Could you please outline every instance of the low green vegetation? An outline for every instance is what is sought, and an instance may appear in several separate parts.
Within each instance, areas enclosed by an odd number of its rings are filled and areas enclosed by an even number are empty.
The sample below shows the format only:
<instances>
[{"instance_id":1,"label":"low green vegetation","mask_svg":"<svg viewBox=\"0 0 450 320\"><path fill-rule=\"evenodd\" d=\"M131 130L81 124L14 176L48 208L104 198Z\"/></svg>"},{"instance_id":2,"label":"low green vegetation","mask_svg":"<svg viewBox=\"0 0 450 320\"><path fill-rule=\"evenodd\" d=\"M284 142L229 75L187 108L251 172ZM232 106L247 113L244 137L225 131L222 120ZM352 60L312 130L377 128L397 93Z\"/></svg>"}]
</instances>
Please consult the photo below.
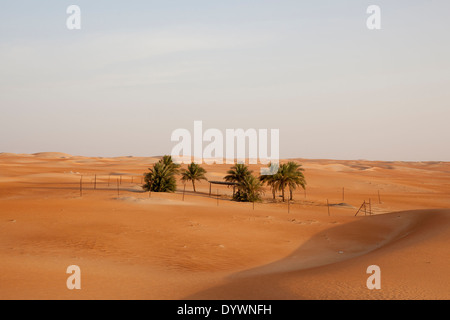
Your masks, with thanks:
<instances>
[{"instance_id":1,"label":"low green vegetation","mask_svg":"<svg viewBox=\"0 0 450 320\"><path fill-rule=\"evenodd\" d=\"M237 164L231 167L224 179L225 181L235 183L237 190L233 195L233 200L243 202L254 202L261 201L265 184L271 189L273 199L275 202L277 192L281 192L282 201L286 200L286 189L289 193L289 200L293 200L293 192L299 187L305 189L307 184L304 175L302 165L294 161L290 161L280 165L276 174L256 177L246 164ZM180 174L182 183L191 182L194 192L196 192L196 187L195 183L202 180L207 180L206 175L207 171L198 164L193 162L180 172L180 165L173 162L172 157L166 155L150 168L148 173L144 174L144 178L145 184L142 186L145 191L160 192L175 192L177 183L176 175Z\"/></svg>"},{"instance_id":2,"label":"low green vegetation","mask_svg":"<svg viewBox=\"0 0 450 320\"><path fill-rule=\"evenodd\" d=\"M304 171L301 164L292 161L280 165L277 173L273 175L267 175L259 177L262 182L271 188L273 199L274 201L276 198L276 192L281 191L282 200L285 201L285 191L287 187L289 191L289 199L293 201L293 192L297 187L301 187L305 189L307 184L303 173Z\"/></svg>"},{"instance_id":3,"label":"low green vegetation","mask_svg":"<svg viewBox=\"0 0 450 320\"><path fill-rule=\"evenodd\" d=\"M207 180L205 176L206 172L206 170L200 166L200 165L193 162L188 166L188 167L181 172L181 180L185 183L191 180L194 192L196 192L195 183L196 181Z\"/></svg>"},{"instance_id":4,"label":"low green vegetation","mask_svg":"<svg viewBox=\"0 0 450 320\"><path fill-rule=\"evenodd\" d=\"M149 172L144 175L144 184L142 187L145 191L160 192L176 192L176 177L175 177L179 170L180 165L174 163L171 156L165 156L152 166L154 168L149 168Z\"/></svg>"}]
</instances>

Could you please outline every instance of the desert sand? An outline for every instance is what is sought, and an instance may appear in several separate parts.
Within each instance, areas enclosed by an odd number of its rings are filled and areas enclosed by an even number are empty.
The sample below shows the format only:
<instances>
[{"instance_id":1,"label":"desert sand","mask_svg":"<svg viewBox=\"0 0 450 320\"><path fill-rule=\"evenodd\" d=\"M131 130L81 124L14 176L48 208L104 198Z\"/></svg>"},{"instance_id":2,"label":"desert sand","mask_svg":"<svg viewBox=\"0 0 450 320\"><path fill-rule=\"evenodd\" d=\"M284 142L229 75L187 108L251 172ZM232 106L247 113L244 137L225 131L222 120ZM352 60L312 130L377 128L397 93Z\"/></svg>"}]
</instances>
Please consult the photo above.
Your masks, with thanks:
<instances>
[{"instance_id":1,"label":"desert sand","mask_svg":"<svg viewBox=\"0 0 450 320\"><path fill-rule=\"evenodd\" d=\"M90 158L59 153L19 154L4 154L0 155L0 299L450 299L450 162L397 162L294 159L303 164L308 185L306 193L298 189L290 205L280 202L272 203L270 190L266 190L264 203L238 203L230 201L231 190L225 186L213 186L213 196L209 196L209 185L206 181L197 185L197 194L188 183L183 201L183 185L179 183L177 192L172 194L144 193L140 187L142 174L159 158ZM69 290L66 286L66 267L77 264L81 269L81 290ZM371 290L366 287L367 269L371 264L381 267L381 290ZM210 180L220 180L231 165L204 165ZM363 202L371 203L371 213L368 206L355 217L356 212ZM83 194L80 196L80 178L83 174ZM251 168L256 174L260 167L252 164Z\"/></svg>"}]
</instances>

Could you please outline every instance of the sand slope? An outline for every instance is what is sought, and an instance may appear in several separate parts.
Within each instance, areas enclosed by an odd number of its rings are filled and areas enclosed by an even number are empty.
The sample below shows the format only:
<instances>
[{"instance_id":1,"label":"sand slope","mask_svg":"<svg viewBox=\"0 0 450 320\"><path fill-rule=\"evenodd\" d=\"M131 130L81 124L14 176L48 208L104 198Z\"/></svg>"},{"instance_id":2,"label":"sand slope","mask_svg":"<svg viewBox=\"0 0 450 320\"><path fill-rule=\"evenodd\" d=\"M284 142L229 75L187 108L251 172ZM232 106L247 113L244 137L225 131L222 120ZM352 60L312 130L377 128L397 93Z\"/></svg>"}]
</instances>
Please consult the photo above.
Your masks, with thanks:
<instances>
[{"instance_id":1,"label":"sand slope","mask_svg":"<svg viewBox=\"0 0 450 320\"><path fill-rule=\"evenodd\" d=\"M266 192L264 203L248 204L228 201L232 190L223 186L213 187L213 196L209 197L209 185L204 182L198 185L198 193L194 194L189 184L182 202L182 184L175 194L148 194L140 191L141 175L159 158L92 158L44 153L32 155L1 154L0 159L0 299L11 299L291 299L449 299L450 233L450 184L450 164L435 162L420 163L316 160L298 159L305 166L308 185L306 194L301 190L296 191L288 213L286 203L272 203L270 190ZM82 290L71 291L66 288L66 267L77 264L82 270ZM367 266L379 265L382 272L382 290L372 291L366 288ZM228 165L205 166L213 179L219 179L229 169ZM373 216L354 215L363 201L370 199ZM78 188L83 174L83 197ZM332 206L328 216L327 199ZM252 166L257 173L260 166Z\"/></svg>"},{"instance_id":2,"label":"sand slope","mask_svg":"<svg viewBox=\"0 0 450 320\"><path fill-rule=\"evenodd\" d=\"M450 210L416 210L373 217L326 230L315 235L307 242L302 245L292 254L280 260L267 265L235 274L229 277L226 284L197 293L189 297L195 299L376 299L450 299L448 272L450 264ZM380 266L382 273L382 290L368 291L364 280L370 275L365 274L367 267L374 264Z\"/></svg>"}]
</instances>

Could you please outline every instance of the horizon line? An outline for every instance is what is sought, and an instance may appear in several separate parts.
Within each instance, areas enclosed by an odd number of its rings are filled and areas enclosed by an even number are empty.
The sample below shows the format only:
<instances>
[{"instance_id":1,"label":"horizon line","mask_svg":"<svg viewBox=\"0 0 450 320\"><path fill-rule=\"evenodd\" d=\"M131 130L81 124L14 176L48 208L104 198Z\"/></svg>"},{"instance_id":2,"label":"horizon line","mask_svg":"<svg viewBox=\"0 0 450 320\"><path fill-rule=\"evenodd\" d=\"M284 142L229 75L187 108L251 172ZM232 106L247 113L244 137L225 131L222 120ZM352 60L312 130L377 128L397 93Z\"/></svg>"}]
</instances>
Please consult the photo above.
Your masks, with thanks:
<instances>
[{"instance_id":1,"label":"horizon line","mask_svg":"<svg viewBox=\"0 0 450 320\"><path fill-rule=\"evenodd\" d=\"M44 152L26 153L4 152L0 152L0 155L33 156L46 155L55 154L54 158L58 158L58 154L60 158L76 157L95 158L107 159L110 158L160 158L165 155L138 156L130 155L106 156L102 156L76 155L63 152L47 151L42 151ZM438 162L443 163L450 162L450 160L385 160L376 159L376 160L371 159L357 158L342 159L336 158L326 158L320 157L316 158L312 157L302 157L281 157L277 161L300 160L313 160L336 161L356 161L379 162L410 162L414 163L427 162ZM223 162L222 165L231 164L226 162L227 158L222 158ZM245 158L245 164L250 165L249 158ZM261 163L253 163L253 165L265 165L267 164ZM205 158L201 164L209 165L210 164L204 163ZM237 159L233 159L233 163L237 163ZM208 160L215 159L213 158L208 158ZM219 165L221 164L213 163L215 165ZM193 160L193 157L190 158Z\"/></svg>"}]
</instances>

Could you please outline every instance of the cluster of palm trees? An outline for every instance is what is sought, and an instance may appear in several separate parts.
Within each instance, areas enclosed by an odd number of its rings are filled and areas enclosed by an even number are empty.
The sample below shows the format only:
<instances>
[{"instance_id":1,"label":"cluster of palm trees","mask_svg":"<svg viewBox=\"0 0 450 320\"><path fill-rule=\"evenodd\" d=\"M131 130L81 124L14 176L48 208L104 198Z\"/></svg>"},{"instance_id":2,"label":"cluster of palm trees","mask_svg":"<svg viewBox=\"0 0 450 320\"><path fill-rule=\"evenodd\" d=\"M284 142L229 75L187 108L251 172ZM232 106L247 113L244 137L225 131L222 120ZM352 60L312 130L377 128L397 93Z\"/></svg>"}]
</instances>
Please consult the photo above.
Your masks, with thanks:
<instances>
[{"instance_id":1,"label":"cluster of palm trees","mask_svg":"<svg viewBox=\"0 0 450 320\"><path fill-rule=\"evenodd\" d=\"M291 161L287 163L279 165L278 170L274 175L261 175L259 179L255 177L245 164L238 164L232 167L227 173L228 174L225 178L225 181L237 183L238 192L234 193L234 199L238 201L248 201L252 202L261 200L261 196L263 192L263 185L265 184L271 188L273 200L276 200L276 192L281 191L282 200L285 201L285 191L287 187L289 191L289 199L293 201L293 191L299 187L306 188L306 181L303 173L304 171L301 164ZM269 163L269 167L273 166Z\"/></svg>"},{"instance_id":2,"label":"cluster of palm trees","mask_svg":"<svg viewBox=\"0 0 450 320\"><path fill-rule=\"evenodd\" d=\"M244 164L236 164L228 171L224 181L235 183L238 191L233 193L233 199L237 201L250 202L256 202L261 200L264 184L270 187L273 195L273 200L276 200L276 193L280 191L282 199L285 202L285 190L289 189L289 199L293 200L293 192L298 187L306 188L306 182L301 164L291 161L287 163L279 165L277 173L270 175L263 175L258 178L254 176L252 171ZM193 162L180 172L180 165L173 162L172 156L165 156L154 164L153 168L149 168L149 172L143 175L145 183L142 188L146 191L161 192L175 192L176 188L176 175L181 173L181 179L184 183L191 182L195 193L196 191L195 182L208 179L205 176L206 170L199 165Z\"/></svg>"},{"instance_id":3,"label":"cluster of palm trees","mask_svg":"<svg viewBox=\"0 0 450 320\"><path fill-rule=\"evenodd\" d=\"M289 191L289 200L293 200L293 191L297 189L297 187L301 187L305 190L307 184L303 173L304 171L301 164L291 161L280 165L278 169L278 172L272 175L264 175L260 177L260 180L271 188L274 201L276 198L276 192L281 190L281 196L284 203L285 200L285 191L287 187ZM271 165L269 163L269 168Z\"/></svg>"},{"instance_id":4,"label":"cluster of palm trees","mask_svg":"<svg viewBox=\"0 0 450 320\"><path fill-rule=\"evenodd\" d=\"M238 191L233 193L233 199L237 201L248 202L255 202L260 201L263 193L263 184L260 179L256 178L253 174L245 164L237 164L229 170L224 178L225 181L230 182L236 183Z\"/></svg>"},{"instance_id":5,"label":"cluster of palm trees","mask_svg":"<svg viewBox=\"0 0 450 320\"><path fill-rule=\"evenodd\" d=\"M145 191L160 192L176 192L176 175L181 173L181 180L185 183L191 180L194 192L196 192L195 183L196 181L207 180L205 176L206 170L196 163L192 163L185 169L180 172L180 165L173 162L172 157L167 155L154 164L153 168L149 168L149 172L144 175L144 183L143 188Z\"/></svg>"}]
</instances>

